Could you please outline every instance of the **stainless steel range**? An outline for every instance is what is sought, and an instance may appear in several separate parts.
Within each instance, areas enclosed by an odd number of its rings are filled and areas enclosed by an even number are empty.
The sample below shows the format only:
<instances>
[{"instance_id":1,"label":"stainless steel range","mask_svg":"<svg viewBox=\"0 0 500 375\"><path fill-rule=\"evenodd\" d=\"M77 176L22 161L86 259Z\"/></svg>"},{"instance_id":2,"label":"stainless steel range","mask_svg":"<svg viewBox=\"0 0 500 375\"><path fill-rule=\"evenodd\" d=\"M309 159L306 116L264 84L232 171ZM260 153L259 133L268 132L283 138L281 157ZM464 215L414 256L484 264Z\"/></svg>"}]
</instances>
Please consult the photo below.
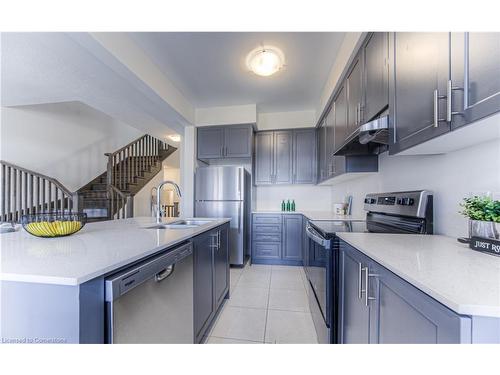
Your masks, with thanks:
<instances>
[{"instance_id":1,"label":"stainless steel range","mask_svg":"<svg viewBox=\"0 0 500 375\"><path fill-rule=\"evenodd\" d=\"M357 220L345 220L309 221L306 227L306 233L309 239L308 246L305 251L304 267L308 281L309 293L309 303L318 338L320 343L338 343L338 266L339 240L335 233L346 232L401 233L416 234L433 234L433 194L426 190L415 191L367 194L364 201L364 208L367 212L365 221Z\"/></svg>"}]
</instances>

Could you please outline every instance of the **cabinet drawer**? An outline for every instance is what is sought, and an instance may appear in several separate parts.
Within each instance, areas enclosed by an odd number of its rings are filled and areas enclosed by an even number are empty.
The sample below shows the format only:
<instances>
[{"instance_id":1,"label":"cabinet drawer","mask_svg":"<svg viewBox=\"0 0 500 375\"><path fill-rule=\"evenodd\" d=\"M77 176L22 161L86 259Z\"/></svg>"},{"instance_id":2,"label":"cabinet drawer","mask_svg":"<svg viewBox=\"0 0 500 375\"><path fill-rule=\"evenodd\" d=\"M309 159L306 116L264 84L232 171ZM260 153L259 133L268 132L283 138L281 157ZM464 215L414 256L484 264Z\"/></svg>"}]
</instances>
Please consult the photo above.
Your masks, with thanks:
<instances>
[{"instance_id":1,"label":"cabinet drawer","mask_svg":"<svg viewBox=\"0 0 500 375\"><path fill-rule=\"evenodd\" d=\"M280 249L281 245L277 243L262 243L254 242L253 247L253 257L256 258L275 259L279 259L280 257Z\"/></svg>"},{"instance_id":2,"label":"cabinet drawer","mask_svg":"<svg viewBox=\"0 0 500 375\"><path fill-rule=\"evenodd\" d=\"M279 224L254 224L252 230L253 228L253 233L277 233L281 234L281 227L282 229L281 223Z\"/></svg>"},{"instance_id":3,"label":"cabinet drawer","mask_svg":"<svg viewBox=\"0 0 500 375\"><path fill-rule=\"evenodd\" d=\"M272 215L254 214L253 217L253 223L256 224L281 224L281 215Z\"/></svg>"},{"instance_id":4,"label":"cabinet drawer","mask_svg":"<svg viewBox=\"0 0 500 375\"><path fill-rule=\"evenodd\" d=\"M253 241L256 242L281 242L281 234L279 233L254 233L253 236Z\"/></svg>"}]
</instances>

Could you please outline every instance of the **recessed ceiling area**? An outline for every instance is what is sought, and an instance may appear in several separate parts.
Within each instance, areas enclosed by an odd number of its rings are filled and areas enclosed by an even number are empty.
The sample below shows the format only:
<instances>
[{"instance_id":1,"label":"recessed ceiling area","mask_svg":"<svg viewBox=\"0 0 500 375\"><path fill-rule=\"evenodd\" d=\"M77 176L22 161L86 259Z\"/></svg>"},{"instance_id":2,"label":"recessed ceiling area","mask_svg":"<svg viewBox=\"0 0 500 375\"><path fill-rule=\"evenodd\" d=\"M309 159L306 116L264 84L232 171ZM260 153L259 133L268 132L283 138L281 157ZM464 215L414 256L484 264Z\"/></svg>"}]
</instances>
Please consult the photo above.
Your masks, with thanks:
<instances>
[{"instance_id":1,"label":"recessed ceiling area","mask_svg":"<svg viewBox=\"0 0 500 375\"><path fill-rule=\"evenodd\" d=\"M160 69L196 108L219 106L257 104L258 112L281 112L312 109L316 107L322 91L345 34L340 32L265 32L217 32L213 33L191 32L151 32L130 34L136 43L145 51ZM274 75L267 77L258 76L248 70L245 60L249 52L262 45L272 45L281 49L285 56L285 67Z\"/></svg>"}]
</instances>

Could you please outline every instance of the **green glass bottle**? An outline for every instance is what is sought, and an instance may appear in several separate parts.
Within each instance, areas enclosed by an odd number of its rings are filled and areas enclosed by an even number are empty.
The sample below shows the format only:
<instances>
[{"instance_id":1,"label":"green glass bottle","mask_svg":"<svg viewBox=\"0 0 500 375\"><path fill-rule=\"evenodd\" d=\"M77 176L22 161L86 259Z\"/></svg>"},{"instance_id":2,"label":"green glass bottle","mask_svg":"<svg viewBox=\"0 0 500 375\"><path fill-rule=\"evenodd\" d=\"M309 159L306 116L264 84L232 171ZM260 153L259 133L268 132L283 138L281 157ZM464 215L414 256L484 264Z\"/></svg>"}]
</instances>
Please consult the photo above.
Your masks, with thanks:
<instances>
[{"instance_id":1,"label":"green glass bottle","mask_svg":"<svg viewBox=\"0 0 500 375\"><path fill-rule=\"evenodd\" d=\"M292 200L291 207L291 211L293 211L294 212L296 207L295 206L295 202L296 201Z\"/></svg>"},{"instance_id":2,"label":"green glass bottle","mask_svg":"<svg viewBox=\"0 0 500 375\"><path fill-rule=\"evenodd\" d=\"M281 207L281 211L285 211L286 207L285 200L282 200Z\"/></svg>"},{"instance_id":3,"label":"green glass bottle","mask_svg":"<svg viewBox=\"0 0 500 375\"><path fill-rule=\"evenodd\" d=\"M286 211L290 211L291 207L291 204L289 199L286 204Z\"/></svg>"}]
</instances>

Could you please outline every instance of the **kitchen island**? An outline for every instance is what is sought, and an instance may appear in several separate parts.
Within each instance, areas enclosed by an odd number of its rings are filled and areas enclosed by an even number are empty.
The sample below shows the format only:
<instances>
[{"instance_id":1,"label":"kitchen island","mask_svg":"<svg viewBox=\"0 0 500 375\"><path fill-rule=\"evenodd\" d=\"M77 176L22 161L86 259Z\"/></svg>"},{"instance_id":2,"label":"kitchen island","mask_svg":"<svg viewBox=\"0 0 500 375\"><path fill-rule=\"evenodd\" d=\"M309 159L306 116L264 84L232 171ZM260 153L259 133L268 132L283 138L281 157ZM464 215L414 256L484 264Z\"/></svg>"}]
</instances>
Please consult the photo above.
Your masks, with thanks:
<instances>
[{"instance_id":1,"label":"kitchen island","mask_svg":"<svg viewBox=\"0 0 500 375\"><path fill-rule=\"evenodd\" d=\"M0 336L3 342L53 342L76 343L105 343L105 291L104 280L108 276L160 253L167 253L169 249L186 242L191 242L205 233L220 227L226 227L229 219L196 219L208 221L202 225L177 229L153 229L156 223L154 218L145 217L127 219L87 224L81 231L71 236L58 238L39 238L32 236L23 230L17 232L4 234L0 237L1 249L0 281L1 285L1 317ZM165 225L179 219L164 220Z\"/></svg>"}]
</instances>

